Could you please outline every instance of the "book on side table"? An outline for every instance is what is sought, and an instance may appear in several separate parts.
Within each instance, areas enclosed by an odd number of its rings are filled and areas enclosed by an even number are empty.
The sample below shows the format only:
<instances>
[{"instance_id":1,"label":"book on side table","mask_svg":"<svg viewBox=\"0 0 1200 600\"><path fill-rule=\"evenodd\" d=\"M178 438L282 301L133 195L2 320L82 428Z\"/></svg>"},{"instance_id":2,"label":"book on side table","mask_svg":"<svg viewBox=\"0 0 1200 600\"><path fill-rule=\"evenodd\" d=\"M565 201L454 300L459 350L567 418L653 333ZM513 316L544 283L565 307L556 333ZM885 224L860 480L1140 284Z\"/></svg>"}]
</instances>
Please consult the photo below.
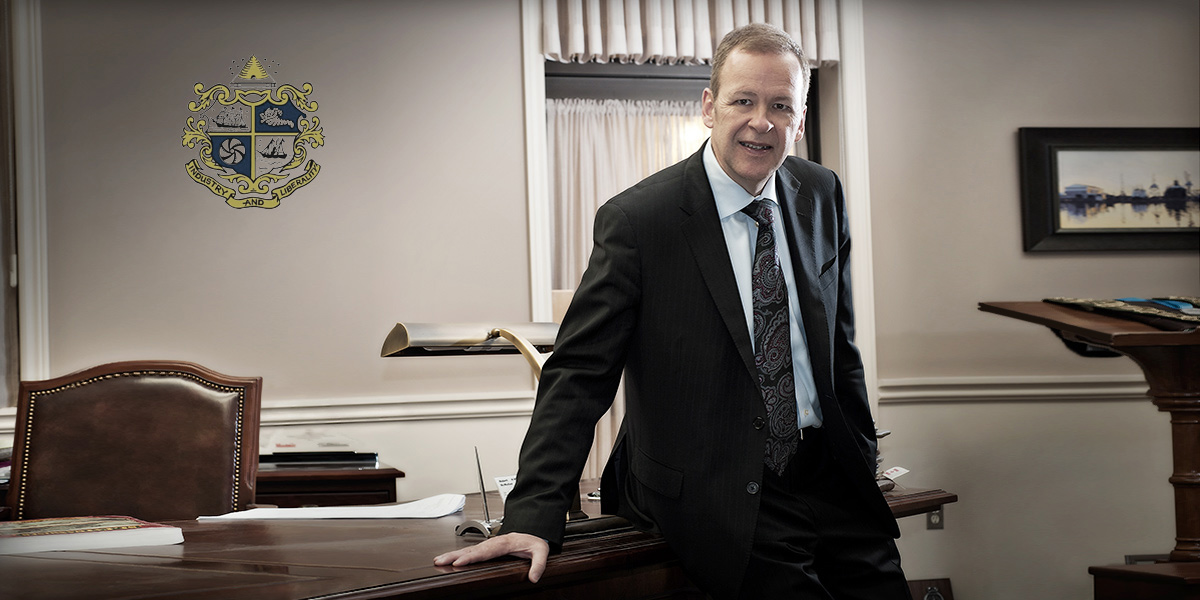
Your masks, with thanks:
<instances>
[{"instance_id":1,"label":"book on side table","mask_svg":"<svg viewBox=\"0 0 1200 600\"><path fill-rule=\"evenodd\" d=\"M64 517L0 522L0 555L63 550L83 550L107 548L177 544L184 542L182 530L178 527L148 522L125 516L88 516L84 517Z\"/></svg>"}]
</instances>

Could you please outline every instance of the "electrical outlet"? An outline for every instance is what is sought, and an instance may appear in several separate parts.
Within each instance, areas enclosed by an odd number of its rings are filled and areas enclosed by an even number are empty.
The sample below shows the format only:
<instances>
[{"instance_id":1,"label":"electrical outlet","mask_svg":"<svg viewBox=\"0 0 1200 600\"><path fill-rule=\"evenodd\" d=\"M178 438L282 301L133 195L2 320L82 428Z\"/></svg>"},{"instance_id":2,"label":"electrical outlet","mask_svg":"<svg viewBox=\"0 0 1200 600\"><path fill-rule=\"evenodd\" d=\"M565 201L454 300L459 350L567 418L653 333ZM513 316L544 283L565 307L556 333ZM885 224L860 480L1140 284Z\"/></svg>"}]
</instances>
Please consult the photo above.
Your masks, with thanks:
<instances>
[{"instance_id":1,"label":"electrical outlet","mask_svg":"<svg viewBox=\"0 0 1200 600\"><path fill-rule=\"evenodd\" d=\"M939 530L944 528L944 515L942 510L940 507L937 509L926 513L926 521L927 529L931 530L935 529Z\"/></svg>"}]
</instances>

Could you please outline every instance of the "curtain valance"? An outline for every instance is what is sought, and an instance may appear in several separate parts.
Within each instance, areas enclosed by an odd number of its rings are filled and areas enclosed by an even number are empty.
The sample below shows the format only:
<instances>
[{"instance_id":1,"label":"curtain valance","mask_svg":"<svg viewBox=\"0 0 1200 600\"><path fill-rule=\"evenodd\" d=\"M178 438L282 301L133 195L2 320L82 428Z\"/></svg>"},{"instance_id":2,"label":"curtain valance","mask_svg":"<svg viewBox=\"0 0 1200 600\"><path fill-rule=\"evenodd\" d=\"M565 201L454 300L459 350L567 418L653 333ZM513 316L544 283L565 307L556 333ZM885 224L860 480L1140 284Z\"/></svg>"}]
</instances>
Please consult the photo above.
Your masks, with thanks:
<instances>
[{"instance_id":1,"label":"curtain valance","mask_svg":"<svg viewBox=\"0 0 1200 600\"><path fill-rule=\"evenodd\" d=\"M837 0L542 0L543 48L546 59L561 62L620 62L672 64L709 64L716 47L723 36L736 27L757 22L773 24L788 32L799 42L814 67L839 61L838 18Z\"/></svg>"}]
</instances>

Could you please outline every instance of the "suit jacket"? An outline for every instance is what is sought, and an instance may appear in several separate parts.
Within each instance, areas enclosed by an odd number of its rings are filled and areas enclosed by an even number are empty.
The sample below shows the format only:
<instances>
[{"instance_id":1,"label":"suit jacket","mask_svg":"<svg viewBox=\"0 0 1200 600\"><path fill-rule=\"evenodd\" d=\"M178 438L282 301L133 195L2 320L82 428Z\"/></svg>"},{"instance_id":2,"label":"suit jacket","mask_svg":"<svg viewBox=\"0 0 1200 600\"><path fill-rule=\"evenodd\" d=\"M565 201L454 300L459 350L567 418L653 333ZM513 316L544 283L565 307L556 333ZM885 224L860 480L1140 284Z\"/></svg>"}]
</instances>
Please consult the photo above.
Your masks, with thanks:
<instances>
[{"instance_id":1,"label":"suit jacket","mask_svg":"<svg viewBox=\"0 0 1200 600\"><path fill-rule=\"evenodd\" d=\"M660 531L694 581L719 597L735 594L747 564L758 512L767 429L753 425L766 412L757 384L752 342L702 157L701 152L648 178L605 203L595 215L595 243L589 264L560 328L554 352L544 365L532 420L521 451L517 482L506 503L503 529L540 535L556 547L561 543L566 513L592 442L595 423L609 407L624 370L627 413L602 481L603 513L621 515L643 528ZM898 536L896 523L874 480L876 439L866 393L861 358L854 344L849 262L850 243L840 180L830 170L790 156L776 176L814 375L831 455L871 508L865 519L877 520L882 531Z\"/></svg>"}]
</instances>

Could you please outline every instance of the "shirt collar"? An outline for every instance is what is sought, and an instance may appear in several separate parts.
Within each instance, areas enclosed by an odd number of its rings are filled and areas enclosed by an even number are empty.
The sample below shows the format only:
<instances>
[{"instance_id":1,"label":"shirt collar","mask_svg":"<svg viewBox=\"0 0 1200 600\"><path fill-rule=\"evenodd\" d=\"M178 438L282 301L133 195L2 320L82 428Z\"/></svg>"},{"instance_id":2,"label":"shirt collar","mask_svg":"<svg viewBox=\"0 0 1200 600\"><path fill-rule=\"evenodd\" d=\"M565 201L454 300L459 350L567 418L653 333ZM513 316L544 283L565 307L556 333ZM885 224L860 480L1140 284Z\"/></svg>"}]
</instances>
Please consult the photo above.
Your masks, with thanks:
<instances>
[{"instance_id":1,"label":"shirt collar","mask_svg":"<svg viewBox=\"0 0 1200 600\"><path fill-rule=\"evenodd\" d=\"M763 188L763 193L758 196L753 196L746 191L729 176L720 165L712 148L711 140L705 144L703 155L703 162L710 185L713 192L719 216L722 219L739 212L752 201L760 198L770 200L777 203L774 192L775 186L776 174L772 173Z\"/></svg>"}]
</instances>

